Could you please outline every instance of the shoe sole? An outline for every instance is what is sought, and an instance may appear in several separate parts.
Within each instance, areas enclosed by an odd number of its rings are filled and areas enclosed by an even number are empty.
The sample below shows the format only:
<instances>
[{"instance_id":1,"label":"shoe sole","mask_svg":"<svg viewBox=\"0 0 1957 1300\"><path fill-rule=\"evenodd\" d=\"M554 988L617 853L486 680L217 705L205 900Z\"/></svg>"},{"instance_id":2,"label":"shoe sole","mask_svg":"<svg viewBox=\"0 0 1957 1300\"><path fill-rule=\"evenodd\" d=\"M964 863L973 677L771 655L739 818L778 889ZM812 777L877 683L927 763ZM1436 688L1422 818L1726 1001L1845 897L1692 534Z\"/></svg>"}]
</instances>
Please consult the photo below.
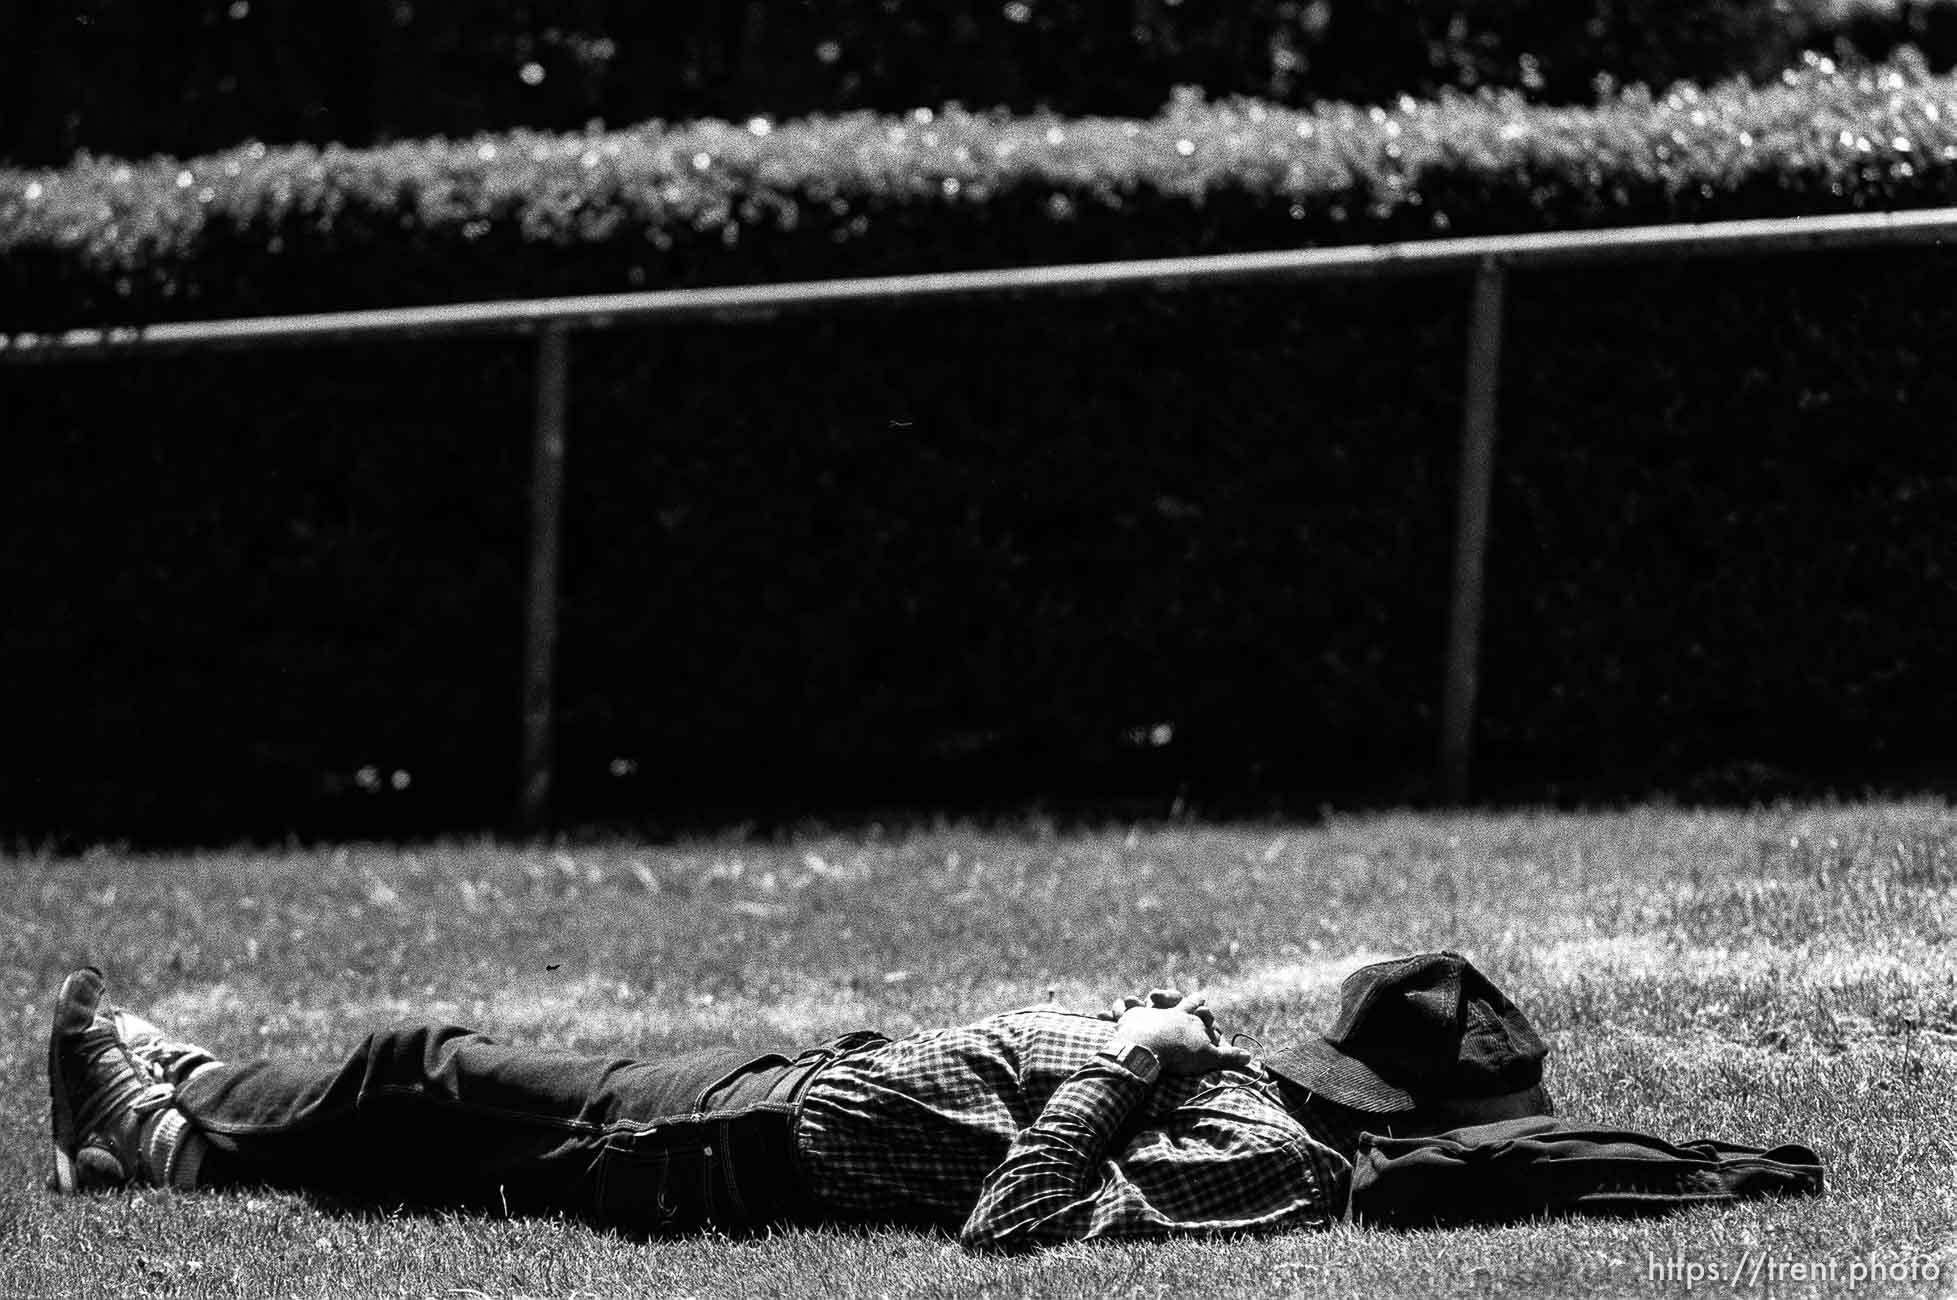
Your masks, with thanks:
<instances>
[{"instance_id":1,"label":"shoe sole","mask_svg":"<svg viewBox=\"0 0 1957 1300\"><path fill-rule=\"evenodd\" d=\"M69 1007L83 1003L85 997L75 985L90 978L96 982L95 1001L99 1005L101 975L93 967L69 974L57 994L54 1020L49 1042L49 1073L54 1166L48 1185L51 1190L64 1193L79 1192L79 1181L76 1164L79 1144L70 1094L62 1067L62 1042L64 1025L71 1019L63 1014Z\"/></svg>"}]
</instances>

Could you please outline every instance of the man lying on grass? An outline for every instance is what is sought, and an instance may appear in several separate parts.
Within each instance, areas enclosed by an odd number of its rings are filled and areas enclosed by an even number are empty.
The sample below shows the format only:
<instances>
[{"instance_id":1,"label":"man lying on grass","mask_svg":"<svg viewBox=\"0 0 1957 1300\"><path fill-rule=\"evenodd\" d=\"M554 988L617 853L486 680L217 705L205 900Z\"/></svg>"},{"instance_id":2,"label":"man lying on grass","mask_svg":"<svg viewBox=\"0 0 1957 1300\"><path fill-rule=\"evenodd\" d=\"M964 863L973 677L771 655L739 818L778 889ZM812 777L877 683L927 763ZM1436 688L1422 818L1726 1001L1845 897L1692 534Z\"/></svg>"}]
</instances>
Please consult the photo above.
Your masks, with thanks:
<instances>
[{"instance_id":1,"label":"man lying on grass","mask_svg":"<svg viewBox=\"0 0 1957 1300\"><path fill-rule=\"evenodd\" d=\"M1363 968L1345 981L1342 1014L1329 1035L1308 1034L1261 1060L1222 1040L1203 997L1163 990L1124 999L1099 1017L1036 1007L895 1040L862 1031L792 1057L709 1050L665 1060L613 1059L501 1044L461 1027L422 1024L373 1033L337 1065L274 1060L229 1064L104 1001L104 977L92 967L70 974L57 995L49 1055L56 1189L280 1187L363 1203L571 1215L637 1234L841 1221L938 1225L973 1247L1016 1247L1078 1239L1262 1231L1321 1226L1342 1214L1359 1130L1403 1135L1550 1111L1540 1078L1545 1046L1511 1002L1458 953L1428 953Z\"/></svg>"}]
</instances>

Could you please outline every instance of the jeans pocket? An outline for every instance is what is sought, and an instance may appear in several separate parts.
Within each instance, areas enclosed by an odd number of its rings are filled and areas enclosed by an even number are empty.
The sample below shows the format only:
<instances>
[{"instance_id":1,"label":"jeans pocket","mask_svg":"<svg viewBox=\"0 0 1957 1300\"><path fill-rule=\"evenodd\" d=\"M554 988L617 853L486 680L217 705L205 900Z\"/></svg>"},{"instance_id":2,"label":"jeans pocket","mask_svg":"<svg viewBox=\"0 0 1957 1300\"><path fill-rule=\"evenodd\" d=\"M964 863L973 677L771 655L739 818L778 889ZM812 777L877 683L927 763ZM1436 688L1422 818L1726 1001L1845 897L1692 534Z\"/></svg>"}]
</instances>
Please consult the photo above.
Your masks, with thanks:
<instances>
[{"instance_id":1,"label":"jeans pocket","mask_svg":"<svg viewBox=\"0 0 1957 1300\"><path fill-rule=\"evenodd\" d=\"M691 1232L703 1227L710 1216L713 1149L710 1125L685 1121L612 1134L607 1139L598 1163L597 1208L600 1223L630 1233L652 1235Z\"/></svg>"}]
</instances>

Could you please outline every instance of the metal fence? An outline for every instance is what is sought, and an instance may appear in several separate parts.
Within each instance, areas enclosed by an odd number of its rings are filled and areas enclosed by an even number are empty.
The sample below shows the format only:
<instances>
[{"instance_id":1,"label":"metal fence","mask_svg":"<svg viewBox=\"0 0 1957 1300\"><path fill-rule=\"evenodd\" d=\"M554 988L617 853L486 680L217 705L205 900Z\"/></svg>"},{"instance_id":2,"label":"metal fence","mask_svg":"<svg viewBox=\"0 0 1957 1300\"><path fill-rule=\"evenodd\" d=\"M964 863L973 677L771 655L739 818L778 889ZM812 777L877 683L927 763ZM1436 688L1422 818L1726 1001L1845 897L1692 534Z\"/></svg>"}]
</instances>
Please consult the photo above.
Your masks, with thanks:
<instances>
[{"instance_id":1,"label":"metal fence","mask_svg":"<svg viewBox=\"0 0 1957 1300\"><path fill-rule=\"evenodd\" d=\"M1457 513L1438 750L1439 785L1450 801L1463 801L1470 789L1485 559L1497 428L1505 289L1508 273L1575 265L1836 251L1957 242L1957 208L1456 239L1413 243L483 303L0 336L0 364L101 362L131 355L433 337L530 335L537 339L529 562L526 598L521 770L518 823L531 831L546 824L550 807L559 549L571 333L680 322L728 325L855 305L892 309L947 299L1058 294L1161 293L1242 284L1456 274L1468 279L1471 300L1466 341Z\"/></svg>"}]
</instances>

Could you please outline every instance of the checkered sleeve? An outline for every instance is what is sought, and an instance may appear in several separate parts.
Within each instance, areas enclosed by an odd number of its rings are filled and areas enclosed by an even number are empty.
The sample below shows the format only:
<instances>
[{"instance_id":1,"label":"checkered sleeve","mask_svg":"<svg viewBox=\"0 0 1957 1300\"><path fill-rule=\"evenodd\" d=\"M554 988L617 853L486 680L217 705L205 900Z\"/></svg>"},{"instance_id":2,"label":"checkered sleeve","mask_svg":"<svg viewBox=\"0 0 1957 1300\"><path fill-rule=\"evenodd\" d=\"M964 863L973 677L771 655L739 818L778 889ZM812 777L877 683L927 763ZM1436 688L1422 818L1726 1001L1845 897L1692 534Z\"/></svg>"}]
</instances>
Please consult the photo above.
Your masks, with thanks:
<instances>
[{"instance_id":1,"label":"checkered sleeve","mask_svg":"<svg viewBox=\"0 0 1957 1300\"><path fill-rule=\"evenodd\" d=\"M960 1231L960 1243L971 1249L1012 1250L1071 1240L1250 1232L1323 1225L1345 1168L1343 1158L1314 1142L1297 1126L1275 1115L1251 1090L1228 1083L1202 1090L1158 1122L1123 1132L1150 1085L1109 1058L1096 1057L1058 1087L1036 1121L1018 1135L1003 1161L986 1179L976 1206Z\"/></svg>"}]
</instances>

